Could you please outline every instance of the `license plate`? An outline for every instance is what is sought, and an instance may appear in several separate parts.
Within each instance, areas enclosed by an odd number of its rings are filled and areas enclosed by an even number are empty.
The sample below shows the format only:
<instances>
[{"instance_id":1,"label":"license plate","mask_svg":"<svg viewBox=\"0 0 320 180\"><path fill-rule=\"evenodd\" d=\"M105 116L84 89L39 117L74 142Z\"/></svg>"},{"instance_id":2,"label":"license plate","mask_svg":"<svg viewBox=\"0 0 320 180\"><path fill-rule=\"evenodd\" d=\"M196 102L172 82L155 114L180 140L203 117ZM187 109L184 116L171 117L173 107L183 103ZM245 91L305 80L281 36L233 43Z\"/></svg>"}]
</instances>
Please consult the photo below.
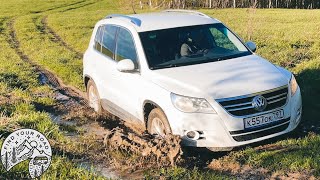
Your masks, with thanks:
<instances>
[{"instance_id":1,"label":"license plate","mask_svg":"<svg viewBox=\"0 0 320 180\"><path fill-rule=\"evenodd\" d=\"M244 118L244 122L245 128L254 128L254 127L266 125L273 122L283 119L284 115L284 110L282 109L280 110L279 110L269 113L258 116L248 118Z\"/></svg>"}]
</instances>

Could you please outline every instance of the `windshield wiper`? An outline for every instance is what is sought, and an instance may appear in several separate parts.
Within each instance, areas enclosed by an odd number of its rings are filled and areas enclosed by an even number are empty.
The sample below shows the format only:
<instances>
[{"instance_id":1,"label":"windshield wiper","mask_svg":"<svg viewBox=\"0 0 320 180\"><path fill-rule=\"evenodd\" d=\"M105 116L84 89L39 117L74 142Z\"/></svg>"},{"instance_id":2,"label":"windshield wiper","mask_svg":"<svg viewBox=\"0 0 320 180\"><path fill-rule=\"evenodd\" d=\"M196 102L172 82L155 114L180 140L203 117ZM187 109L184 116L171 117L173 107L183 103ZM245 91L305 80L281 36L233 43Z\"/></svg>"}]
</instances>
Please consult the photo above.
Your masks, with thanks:
<instances>
[{"instance_id":1,"label":"windshield wiper","mask_svg":"<svg viewBox=\"0 0 320 180\"><path fill-rule=\"evenodd\" d=\"M175 67L179 66L176 64L164 64L166 65L162 65L151 67L150 68L151 70L163 68L168 68Z\"/></svg>"}]
</instances>

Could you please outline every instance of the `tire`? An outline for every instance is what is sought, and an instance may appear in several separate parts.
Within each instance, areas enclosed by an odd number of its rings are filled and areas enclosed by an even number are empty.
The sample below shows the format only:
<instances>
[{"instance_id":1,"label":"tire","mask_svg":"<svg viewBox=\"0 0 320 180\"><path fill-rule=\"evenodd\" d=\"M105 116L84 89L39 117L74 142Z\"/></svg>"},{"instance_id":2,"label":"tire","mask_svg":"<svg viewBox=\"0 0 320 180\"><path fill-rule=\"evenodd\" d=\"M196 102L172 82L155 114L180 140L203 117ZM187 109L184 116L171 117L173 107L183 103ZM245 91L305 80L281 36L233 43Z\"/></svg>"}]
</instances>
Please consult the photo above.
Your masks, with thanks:
<instances>
[{"instance_id":1,"label":"tire","mask_svg":"<svg viewBox=\"0 0 320 180\"><path fill-rule=\"evenodd\" d=\"M147 129L150 134L159 136L163 137L168 134L172 134L171 128L165 114L164 113L160 108L154 108L150 113L148 117L147 125Z\"/></svg>"},{"instance_id":2,"label":"tire","mask_svg":"<svg viewBox=\"0 0 320 180\"><path fill-rule=\"evenodd\" d=\"M94 81L90 79L87 84L87 93L88 103L90 107L94 109L94 111L98 113L99 114L103 113L102 112L102 108L100 100L100 97L95 84Z\"/></svg>"}]
</instances>

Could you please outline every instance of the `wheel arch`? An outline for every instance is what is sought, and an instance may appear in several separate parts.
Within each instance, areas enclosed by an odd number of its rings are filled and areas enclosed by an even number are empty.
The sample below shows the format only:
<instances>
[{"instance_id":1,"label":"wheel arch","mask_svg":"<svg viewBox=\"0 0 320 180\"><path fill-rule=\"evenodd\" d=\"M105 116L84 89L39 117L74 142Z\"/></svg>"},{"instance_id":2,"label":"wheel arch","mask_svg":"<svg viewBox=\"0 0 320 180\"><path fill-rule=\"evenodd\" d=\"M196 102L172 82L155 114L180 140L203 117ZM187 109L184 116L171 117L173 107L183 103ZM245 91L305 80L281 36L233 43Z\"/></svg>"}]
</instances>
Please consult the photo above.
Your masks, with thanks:
<instances>
[{"instance_id":1,"label":"wheel arch","mask_svg":"<svg viewBox=\"0 0 320 180\"><path fill-rule=\"evenodd\" d=\"M84 75L84 78L83 78L85 89L87 89L87 85L89 81L90 80L94 81L93 80L89 75Z\"/></svg>"},{"instance_id":2,"label":"wheel arch","mask_svg":"<svg viewBox=\"0 0 320 180\"><path fill-rule=\"evenodd\" d=\"M143 103L143 118L145 126L145 128L147 128L148 118L148 117L150 113L153 109L158 108L163 112L167 119L168 119L166 114L164 110L156 103L153 101L149 100L145 100Z\"/></svg>"}]
</instances>

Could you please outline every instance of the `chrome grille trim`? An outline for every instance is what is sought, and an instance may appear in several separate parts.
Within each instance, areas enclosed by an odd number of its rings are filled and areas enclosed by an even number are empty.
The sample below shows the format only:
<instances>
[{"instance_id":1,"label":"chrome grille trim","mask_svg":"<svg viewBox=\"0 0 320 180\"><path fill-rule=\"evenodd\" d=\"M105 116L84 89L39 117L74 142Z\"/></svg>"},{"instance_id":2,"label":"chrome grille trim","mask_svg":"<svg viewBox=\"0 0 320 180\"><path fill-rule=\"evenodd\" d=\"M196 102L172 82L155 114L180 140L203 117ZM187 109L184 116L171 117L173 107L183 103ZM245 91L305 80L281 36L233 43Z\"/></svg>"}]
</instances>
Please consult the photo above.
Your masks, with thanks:
<instances>
[{"instance_id":1,"label":"chrome grille trim","mask_svg":"<svg viewBox=\"0 0 320 180\"><path fill-rule=\"evenodd\" d=\"M287 93L283 93L281 94L267 98L267 100L269 100L277 98L285 95L286 97Z\"/></svg>"},{"instance_id":2,"label":"chrome grille trim","mask_svg":"<svg viewBox=\"0 0 320 180\"><path fill-rule=\"evenodd\" d=\"M229 112L243 110L253 108L253 107L250 102L250 106L247 106L239 108L227 109Z\"/></svg>"},{"instance_id":3,"label":"chrome grille trim","mask_svg":"<svg viewBox=\"0 0 320 180\"><path fill-rule=\"evenodd\" d=\"M250 105L253 103L249 102L247 103L237 104L224 106L225 108L229 108L234 107L245 105Z\"/></svg>"},{"instance_id":4,"label":"chrome grille trim","mask_svg":"<svg viewBox=\"0 0 320 180\"><path fill-rule=\"evenodd\" d=\"M271 104L282 100L287 98L288 97L283 97L269 102L267 103L270 104Z\"/></svg>"},{"instance_id":5,"label":"chrome grille trim","mask_svg":"<svg viewBox=\"0 0 320 180\"><path fill-rule=\"evenodd\" d=\"M277 88L265 91L247 95L228 98L219 99L215 100L230 114L234 116L245 116L255 114L261 112L255 110L252 104L252 100L255 96L260 95L266 98L268 104L266 108L263 112L275 109L281 107L282 107L287 103L288 97L288 87L287 85Z\"/></svg>"}]
</instances>

